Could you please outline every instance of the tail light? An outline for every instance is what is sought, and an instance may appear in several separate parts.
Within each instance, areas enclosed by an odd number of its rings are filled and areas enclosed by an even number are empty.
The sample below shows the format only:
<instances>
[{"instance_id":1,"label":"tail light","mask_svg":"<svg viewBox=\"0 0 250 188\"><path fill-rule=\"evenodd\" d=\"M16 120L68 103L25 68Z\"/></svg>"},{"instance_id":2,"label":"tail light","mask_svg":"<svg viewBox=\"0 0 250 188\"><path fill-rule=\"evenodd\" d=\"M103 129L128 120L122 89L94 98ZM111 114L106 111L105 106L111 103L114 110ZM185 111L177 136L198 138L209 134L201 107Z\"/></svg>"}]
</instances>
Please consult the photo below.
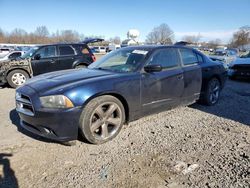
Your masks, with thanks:
<instances>
[{"instance_id":1,"label":"tail light","mask_svg":"<svg viewBox=\"0 0 250 188\"><path fill-rule=\"evenodd\" d=\"M96 58L93 53L91 56L94 63L96 60Z\"/></svg>"}]
</instances>

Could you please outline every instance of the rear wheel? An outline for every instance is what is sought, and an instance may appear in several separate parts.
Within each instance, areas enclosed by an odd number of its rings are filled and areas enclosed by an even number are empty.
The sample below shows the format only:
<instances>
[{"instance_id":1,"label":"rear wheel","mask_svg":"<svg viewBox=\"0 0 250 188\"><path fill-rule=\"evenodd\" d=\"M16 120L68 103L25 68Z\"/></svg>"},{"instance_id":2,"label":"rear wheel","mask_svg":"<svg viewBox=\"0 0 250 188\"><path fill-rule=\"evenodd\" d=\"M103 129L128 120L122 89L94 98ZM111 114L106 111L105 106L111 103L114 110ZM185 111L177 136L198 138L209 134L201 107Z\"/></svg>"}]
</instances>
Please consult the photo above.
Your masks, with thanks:
<instances>
[{"instance_id":1,"label":"rear wheel","mask_svg":"<svg viewBox=\"0 0 250 188\"><path fill-rule=\"evenodd\" d=\"M118 99L112 96L106 95L95 98L88 103L84 109L81 115L80 120L80 131L84 138L91 143L96 144L101 144L106 142L112 139L117 136L121 129L125 121L125 113L124 108L122 104Z\"/></svg>"},{"instance_id":2,"label":"rear wheel","mask_svg":"<svg viewBox=\"0 0 250 188\"><path fill-rule=\"evenodd\" d=\"M10 86L14 88L18 88L16 87L23 85L29 77L28 73L22 70L17 70L19 69L15 70L14 70L10 72L7 76L7 81Z\"/></svg>"},{"instance_id":3,"label":"rear wheel","mask_svg":"<svg viewBox=\"0 0 250 188\"><path fill-rule=\"evenodd\" d=\"M217 78L213 78L208 82L207 86L204 96L203 103L207 105L211 106L217 103L219 99L220 95L221 87L219 80Z\"/></svg>"},{"instance_id":4,"label":"rear wheel","mask_svg":"<svg viewBox=\"0 0 250 188\"><path fill-rule=\"evenodd\" d=\"M80 64L75 67L76 69L80 69L87 68L87 66L83 64Z\"/></svg>"}]
</instances>

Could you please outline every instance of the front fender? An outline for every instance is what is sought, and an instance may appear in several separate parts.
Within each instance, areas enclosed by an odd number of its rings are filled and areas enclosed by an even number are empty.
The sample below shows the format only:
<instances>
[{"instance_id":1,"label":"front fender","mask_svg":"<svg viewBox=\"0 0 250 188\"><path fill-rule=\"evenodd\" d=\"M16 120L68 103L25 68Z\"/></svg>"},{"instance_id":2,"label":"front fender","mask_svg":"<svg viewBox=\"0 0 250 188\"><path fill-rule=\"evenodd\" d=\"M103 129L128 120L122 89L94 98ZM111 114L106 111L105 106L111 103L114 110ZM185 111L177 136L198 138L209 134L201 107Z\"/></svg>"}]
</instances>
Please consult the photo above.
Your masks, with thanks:
<instances>
[{"instance_id":1,"label":"front fender","mask_svg":"<svg viewBox=\"0 0 250 188\"><path fill-rule=\"evenodd\" d=\"M119 98L119 96L126 101L129 110L129 114L132 114L131 119L134 119L133 115L137 116L137 115L141 110L141 105L140 84L140 76L135 76L131 75L131 77L127 77L127 79L118 78L116 79L101 81L92 83L82 86L70 89L70 90L65 92L64 95L65 95L72 101L75 106L80 106L83 108L89 101L98 96L105 95L112 95Z\"/></svg>"}]
</instances>

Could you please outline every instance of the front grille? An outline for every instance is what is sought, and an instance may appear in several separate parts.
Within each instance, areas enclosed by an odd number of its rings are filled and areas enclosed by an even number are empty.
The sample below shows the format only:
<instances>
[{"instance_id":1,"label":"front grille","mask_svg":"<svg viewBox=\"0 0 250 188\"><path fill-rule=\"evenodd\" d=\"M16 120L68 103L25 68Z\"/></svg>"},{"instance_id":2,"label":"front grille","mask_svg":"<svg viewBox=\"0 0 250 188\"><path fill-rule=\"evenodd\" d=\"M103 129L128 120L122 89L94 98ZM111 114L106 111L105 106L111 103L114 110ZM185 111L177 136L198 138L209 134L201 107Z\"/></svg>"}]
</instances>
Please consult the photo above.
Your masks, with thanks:
<instances>
[{"instance_id":1,"label":"front grille","mask_svg":"<svg viewBox=\"0 0 250 188\"><path fill-rule=\"evenodd\" d=\"M34 116L34 111L32 103L29 97L25 95L17 93L16 96L16 110L21 113L31 116Z\"/></svg>"}]
</instances>

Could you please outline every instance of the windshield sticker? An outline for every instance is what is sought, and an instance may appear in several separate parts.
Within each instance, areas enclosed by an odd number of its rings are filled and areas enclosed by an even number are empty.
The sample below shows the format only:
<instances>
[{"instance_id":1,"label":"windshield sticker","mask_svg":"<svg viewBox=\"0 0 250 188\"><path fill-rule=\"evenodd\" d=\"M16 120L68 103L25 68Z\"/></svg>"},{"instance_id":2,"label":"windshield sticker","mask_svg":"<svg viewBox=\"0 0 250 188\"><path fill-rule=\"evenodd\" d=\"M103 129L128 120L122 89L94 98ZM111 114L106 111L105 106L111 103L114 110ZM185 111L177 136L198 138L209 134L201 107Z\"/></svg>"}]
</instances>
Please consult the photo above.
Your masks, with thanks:
<instances>
[{"instance_id":1,"label":"windshield sticker","mask_svg":"<svg viewBox=\"0 0 250 188\"><path fill-rule=\"evenodd\" d=\"M134 50L132 53L145 55L149 52L148 51L142 50Z\"/></svg>"}]
</instances>

